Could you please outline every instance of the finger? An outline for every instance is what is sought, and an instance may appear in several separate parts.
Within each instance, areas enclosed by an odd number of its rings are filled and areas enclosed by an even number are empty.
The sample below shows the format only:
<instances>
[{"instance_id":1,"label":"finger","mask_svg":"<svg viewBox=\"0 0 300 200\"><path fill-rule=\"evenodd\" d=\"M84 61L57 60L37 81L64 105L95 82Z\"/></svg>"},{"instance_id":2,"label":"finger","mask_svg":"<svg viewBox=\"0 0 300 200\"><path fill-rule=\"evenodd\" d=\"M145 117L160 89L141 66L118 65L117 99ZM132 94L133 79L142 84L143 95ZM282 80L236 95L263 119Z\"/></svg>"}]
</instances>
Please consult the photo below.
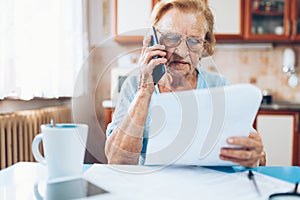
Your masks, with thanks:
<instances>
[{"instance_id":1,"label":"finger","mask_svg":"<svg viewBox=\"0 0 300 200\"><path fill-rule=\"evenodd\" d=\"M245 160L256 159L254 158L258 157L256 152L254 151L239 149L226 148L222 148L221 150L221 154L220 155L236 159L243 160Z\"/></svg>"},{"instance_id":2,"label":"finger","mask_svg":"<svg viewBox=\"0 0 300 200\"><path fill-rule=\"evenodd\" d=\"M249 135L249 138L251 138L257 141L260 141L261 143L262 139L260 135L261 134L251 132Z\"/></svg>"},{"instance_id":3,"label":"finger","mask_svg":"<svg viewBox=\"0 0 300 200\"><path fill-rule=\"evenodd\" d=\"M158 50L165 51L165 46L160 44L155 44L157 45L149 46L148 49L151 50Z\"/></svg>"},{"instance_id":4,"label":"finger","mask_svg":"<svg viewBox=\"0 0 300 200\"><path fill-rule=\"evenodd\" d=\"M166 52L159 50L152 51L148 50L146 50L142 59L141 60L141 65L146 65L151 64L149 63L153 60L156 60L160 58L155 58L152 57L157 56L164 57L166 54ZM162 61L165 59L161 60L161 58L160 61ZM154 63L158 63L156 62L151 62ZM159 62L158 64L160 64ZM151 66L153 66L152 64Z\"/></svg>"},{"instance_id":5,"label":"finger","mask_svg":"<svg viewBox=\"0 0 300 200\"><path fill-rule=\"evenodd\" d=\"M238 149L227 148L223 148L221 149L220 158L222 159L238 163L243 165L243 166L251 164L253 166L258 164L262 154L254 150Z\"/></svg>"},{"instance_id":6,"label":"finger","mask_svg":"<svg viewBox=\"0 0 300 200\"><path fill-rule=\"evenodd\" d=\"M144 54L148 54L152 52L156 53L154 55L154 56L157 55L161 56L165 56L166 54L165 47L166 46L162 45L156 44L158 45L152 46L145 48L144 53Z\"/></svg>"},{"instance_id":7,"label":"finger","mask_svg":"<svg viewBox=\"0 0 300 200\"><path fill-rule=\"evenodd\" d=\"M151 51L145 50L148 52L144 53L144 54L139 61L139 65L141 66L145 66L149 64L153 60L159 60L159 62L166 60L164 56L166 55L166 52L157 50L158 51ZM159 56L165 59L156 58L152 58L155 56ZM156 63L158 62L153 62Z\"/></svg>"},{"instance_id":8,"label":"finger","mask_svg":"<svg viewBox=\"0 0 300 200\"><path fill-rule=\"evenodd\" d=\"M153 81L152 74L153 70L155 67L156 66L160 64L165 64L167 61L167 59L162 57L162 58L153 59L148 63L147 63L140 65L141 67L139 68L140 72L140 74L142 78L141 80L145 80L143 82L149 78L150 78L147 82L151 81L152 83Z\"/></svg>"},{"instance_id":9,"label":"finger","mask_svg":"<svg viewBox=\"0 0 300 200\"><path fill-rule=\"evenodd\" d=\"M149 51L146 53L146 57L150 59L150 60L153 59L154 56L162 57L166 56L166 52L159 50L152 50L154 51Z\"/></svg>"},{"instance_id":10,"label":"finger","mask_svg":"<svg viewBox=\"0 0 300 200\"><path fill-rule=\"evenodd\" d=\"M256 149L258 151L262 151L263 148L262 141L255 136L255 138L254 138L251 136L247 137L231 137L226 140L228 144L241 146L245 148L254 149Z\"/></svg>"},{"instance_id":11,"label":"finger","mask_svg":"<svg viewBox=\"0 0 300 200\"><path fill-rule=\"evenodd\" d=\"M148 47L151 41L151 36L146 36L148 37L145 37L143 41L143 45L141 53L142 55L144 52Z\"/></svg>"},{"instance_id":12,"label":"finger","mask_svg":"<svg viewBox=\"0 0 300 200\"><path fill-rule=\"evenodd\" d=\"M257 167L258 165L258 160L242 160L234 158L224 156L220 155L220 159L226 161L230 161L242 166L247 167L254 168L252 167Z\"/></svg>"},{"instance_id":13,"label":"finger","mask_svg":"<svg viewBox=\"0 0 300 200\"><path fill-rule=\"evenodd\" d=\"M156 44L158 45L147 47L149 46L143 46L141 54L141 60L140 58L140 60L145 62L148 61L147 64L150 60L148 59L154 56L159 56L163 57L166 56L165 47L166 46L162 45ZM145 55L147 59L142 59L143 58L145 58ZM146 42L146 38L144 41Z\"/></svg>"},{"instance_id":14,"label":"finger","mask_svg":"<svg viewBox=\"0 0 300 200\"><path fill-rule=\"evenodd\" d=\"M154 67L160 64L164 64L168 61L167 60L166 58L155 58L157 59L153 59L149 62L149 66L150 65L153 70L154 68Z\"/></svg>"},{"instance_id":15,"label":"finger","mask_svg":"<svg viewBox=\"0 0 300 200\"><path fill-rule=\"evenodd\" d=\"M146 50L148 47L147 45L148 41L146 40L149 40L149 37L145 37L143 41L143 46L141 52L140 59L139 57L138 65L140 66L144 65L144 61L145 59L144 55Z\"/></svg>"}]
</instances>

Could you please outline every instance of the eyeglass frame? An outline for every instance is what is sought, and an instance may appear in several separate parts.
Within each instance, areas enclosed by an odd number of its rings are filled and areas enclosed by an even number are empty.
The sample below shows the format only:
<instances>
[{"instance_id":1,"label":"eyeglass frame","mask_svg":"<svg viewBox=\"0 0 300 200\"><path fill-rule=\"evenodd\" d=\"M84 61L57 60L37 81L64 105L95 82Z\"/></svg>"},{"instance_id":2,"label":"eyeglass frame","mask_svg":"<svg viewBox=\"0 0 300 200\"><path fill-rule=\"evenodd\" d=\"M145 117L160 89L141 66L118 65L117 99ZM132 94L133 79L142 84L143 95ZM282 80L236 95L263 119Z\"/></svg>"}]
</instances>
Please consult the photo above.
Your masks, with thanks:
<instances>
[{"instance_id":1,"label":"eyeglass frame","mask_svg":"<svg viewBox=\"0 0 300 200\"><path fill-rule=\"evenodd\" d=\"M159 40L160 44L164 45L168 48L175 48L179 46L184 39L185 41L187 46L190 51L195 52L202 49L203 50L208 43L208 41L202 38L198 37L189 37L186 35L174 32L163 32L161 31L157 28L155 28L158 34L160 34ZM180 36L180 39L178 40L176 45L167 45L162 42L163 38L166 37L167 34L171 35L175 35ZM190 46L189 42L187 42L191 39L196 39L201 42L200 43L196 44L201 46L201 48L197 49L192 49Z\"/></svg>"},{"instance_id":2,"label":"eyeglass frame","mask_svg":"<svg viewBox=\"0 0 300 200\"><path fill-rule=\"evenodd\" d=\"M295 185L295 187L293 191L292 192L280 193L276 193L272 194L269 196L269 200L272 200L272 198L281 197L288 197L286 196L295 197L300 197L300 193L297 192L299 183L298 181Z\"/></svg>"}]
</instances>

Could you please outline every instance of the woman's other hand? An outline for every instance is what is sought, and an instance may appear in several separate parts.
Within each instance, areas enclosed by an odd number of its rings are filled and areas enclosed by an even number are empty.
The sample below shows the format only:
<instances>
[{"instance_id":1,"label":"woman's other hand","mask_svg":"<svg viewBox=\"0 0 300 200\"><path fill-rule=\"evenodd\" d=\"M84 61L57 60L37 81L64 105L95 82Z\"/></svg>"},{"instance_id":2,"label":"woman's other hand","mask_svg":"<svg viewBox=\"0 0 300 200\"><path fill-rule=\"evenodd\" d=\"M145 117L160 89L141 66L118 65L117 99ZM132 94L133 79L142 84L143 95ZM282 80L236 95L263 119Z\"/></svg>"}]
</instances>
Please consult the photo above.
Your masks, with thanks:
<instances>
[{"instance_id":1,"label":"woman's other hand","mask_svg":"<svg viewBox=\"0 0 300 200\"><path fill-rule=\"evenodd\" d=\"M228 161L231 161L243 166L248 167L256 167L260 165L265 165L265 154L263 150L263 145L262 140L259 134L257 133L250 133L248 137L231 137L227 139L227 143L231 145L237 145L242 147L240 148L231 148L225 147L221 149L220 158L220 159Z\"/></svg>"}]
</instances>

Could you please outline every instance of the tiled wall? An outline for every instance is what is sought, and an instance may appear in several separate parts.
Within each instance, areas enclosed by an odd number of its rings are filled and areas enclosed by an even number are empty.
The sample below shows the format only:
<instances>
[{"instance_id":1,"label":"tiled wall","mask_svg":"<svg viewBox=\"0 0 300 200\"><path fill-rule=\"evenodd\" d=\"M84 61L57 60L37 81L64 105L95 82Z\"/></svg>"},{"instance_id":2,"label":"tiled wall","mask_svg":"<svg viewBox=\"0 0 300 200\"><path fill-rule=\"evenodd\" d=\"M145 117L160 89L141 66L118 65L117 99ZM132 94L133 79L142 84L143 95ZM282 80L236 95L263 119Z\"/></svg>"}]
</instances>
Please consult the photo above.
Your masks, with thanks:
<instances>
[{"instance_id":1,"label":"tiled wall","mask_svg":"<svg viewBox=\"0 0 300 200\"><path fill-rule=\"evenodd\" d=\"M274 100L283 101L288 101L300 103L300 83L297 87L293 88L288 85L288 74L283 73L282 69L283 65L283 53L285 48L291 48L295 51L296 55L296 69L300 70L299 59L300 61L300 48L295 45L288 46L279 46L267 49L217 49L213 57L216 66L220 73L224 74L228 78L231 83L239 83L243 82L252 83L256 85L262 89L272 89L273 98Z\"/></svg>"}]
</instances>

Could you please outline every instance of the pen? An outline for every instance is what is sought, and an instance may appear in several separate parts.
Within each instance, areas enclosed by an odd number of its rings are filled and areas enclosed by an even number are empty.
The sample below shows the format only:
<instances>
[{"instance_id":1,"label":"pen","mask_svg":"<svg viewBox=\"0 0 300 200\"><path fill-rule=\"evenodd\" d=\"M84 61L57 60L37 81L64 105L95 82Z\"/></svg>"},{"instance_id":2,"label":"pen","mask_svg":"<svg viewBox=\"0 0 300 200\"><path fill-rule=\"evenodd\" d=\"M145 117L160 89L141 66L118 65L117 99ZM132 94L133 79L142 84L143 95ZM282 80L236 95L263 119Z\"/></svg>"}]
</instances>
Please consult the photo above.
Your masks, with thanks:
<instances>
[{"instance_id":1,"label":"pen","mask_svg":"<svg viewBox=\"0 0 300 200\"><path fill-rule=\"evenodd\" d=\"M253 183L256 190L259 195L260 197L261 195L261 193L258 187L255 179L254 176L253 172L250 170L249 169L248 175L249 181L250 179Z\"/></svg>"}]
</instances>

